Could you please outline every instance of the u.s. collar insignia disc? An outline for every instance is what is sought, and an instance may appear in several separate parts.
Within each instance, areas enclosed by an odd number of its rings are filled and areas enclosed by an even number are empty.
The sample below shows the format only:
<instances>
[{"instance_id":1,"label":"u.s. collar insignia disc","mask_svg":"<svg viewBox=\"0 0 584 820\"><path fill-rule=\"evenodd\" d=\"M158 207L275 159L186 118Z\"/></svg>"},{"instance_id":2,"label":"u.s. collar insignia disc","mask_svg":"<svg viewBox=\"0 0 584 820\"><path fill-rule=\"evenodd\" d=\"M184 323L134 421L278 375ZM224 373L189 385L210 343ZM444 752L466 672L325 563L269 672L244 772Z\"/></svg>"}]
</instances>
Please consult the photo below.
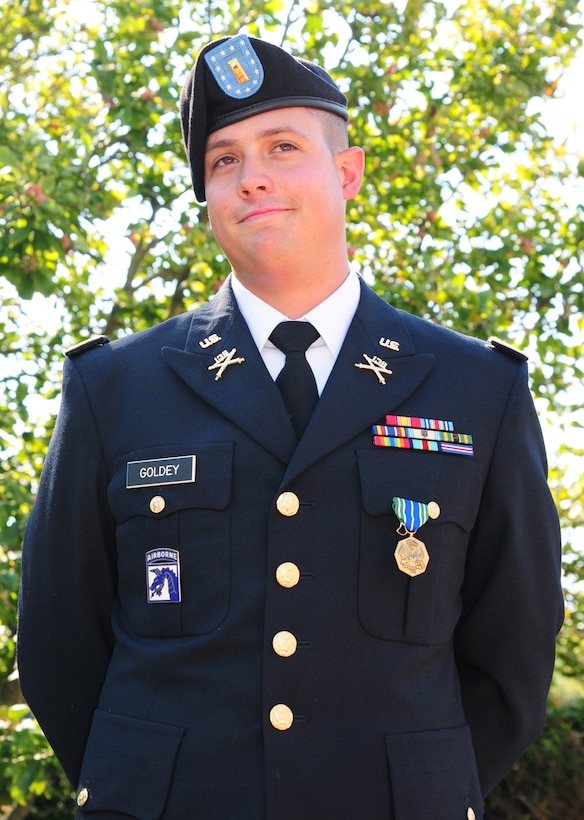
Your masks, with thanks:
<instances>
[{"instance_id":1,"label":"u.s. collar insignia disc","mask_svg":"<svg viewBox=\"0 0 584 820\"><path fill-rule=\"evenodd\" d=\"M247 36L239 35L219 44L204 55L206 61L216 81L225 94L233 98L244 98L253 96L262 86L264 78L264 71L260 61Z\"/></svg>"}]
</instances>

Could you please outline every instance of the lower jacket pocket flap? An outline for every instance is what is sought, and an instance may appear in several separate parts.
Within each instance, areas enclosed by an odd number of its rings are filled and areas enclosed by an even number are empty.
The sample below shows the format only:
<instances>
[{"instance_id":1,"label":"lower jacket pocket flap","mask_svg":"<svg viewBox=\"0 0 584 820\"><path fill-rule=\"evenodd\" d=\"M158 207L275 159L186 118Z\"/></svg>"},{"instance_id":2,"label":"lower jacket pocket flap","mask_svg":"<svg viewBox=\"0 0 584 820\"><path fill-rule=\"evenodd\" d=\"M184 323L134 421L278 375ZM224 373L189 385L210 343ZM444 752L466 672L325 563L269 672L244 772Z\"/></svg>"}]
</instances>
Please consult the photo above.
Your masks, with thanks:
<instances>
[{"instance_id":1,"label":"lower jacket pocket flap","mask_svg":"<svg viewBox=\"0 0 584 820\"><path fill-rule=\"evenodd\" d=\"M466 820L470 815L478 820L483 817L483 806L469 726L463 726L456 728L385 736L389 763L395 820L420 820L425 817L434 820Z\"/></svg>"},{"instance_id":2,"label":"lower jacket pocket flap","mask_svg":"<svg viewBox=\"0 0 584 820\"><path fill-rule=\"evenodd\" d=\"M112 811L122 813L141 820L156 820L163 812L174 767L174 763L183 732L183 728L123 716L97 710L94 717L83 763L77 797L77 805L83 813Z\"/></svg>"}]
</instances>

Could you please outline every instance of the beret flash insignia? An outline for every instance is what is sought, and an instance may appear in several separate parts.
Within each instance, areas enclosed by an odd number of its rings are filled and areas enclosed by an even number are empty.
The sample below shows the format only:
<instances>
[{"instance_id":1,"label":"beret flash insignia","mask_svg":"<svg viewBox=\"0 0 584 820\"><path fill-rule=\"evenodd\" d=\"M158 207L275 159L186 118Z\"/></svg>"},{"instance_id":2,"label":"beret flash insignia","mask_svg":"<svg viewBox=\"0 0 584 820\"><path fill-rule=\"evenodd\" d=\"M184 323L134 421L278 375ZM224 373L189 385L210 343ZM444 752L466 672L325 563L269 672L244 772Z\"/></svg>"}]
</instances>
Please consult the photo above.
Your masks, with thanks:
<instances>
[{"instance_id":1,"label":"beret flash insignia","mask_svg":"<svg viewBox=\"0 0 584 820\"><path fill-rule=\"evenodd\" d=\"M264 69L248 37L244 35L240 35L216 46L204 55L205 60L210 69L215 80L226 95L235 98L244 98L253 96L261 88L264 78Z\"/></svg>"}]
</instances>

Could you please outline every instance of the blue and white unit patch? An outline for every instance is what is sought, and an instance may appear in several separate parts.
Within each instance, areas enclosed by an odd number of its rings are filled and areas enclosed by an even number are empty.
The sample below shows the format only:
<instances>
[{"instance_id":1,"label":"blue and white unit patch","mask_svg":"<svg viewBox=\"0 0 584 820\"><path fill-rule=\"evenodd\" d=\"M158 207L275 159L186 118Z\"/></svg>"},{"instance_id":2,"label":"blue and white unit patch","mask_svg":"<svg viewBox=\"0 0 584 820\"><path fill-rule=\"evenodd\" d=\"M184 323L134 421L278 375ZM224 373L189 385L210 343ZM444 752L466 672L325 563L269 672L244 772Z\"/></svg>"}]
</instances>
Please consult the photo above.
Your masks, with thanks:
<instances>
[{"instance_id":1,"label":"blue and white unit patch","mask_svg":"<svg viewBox=\"0 0 584 820\"><path fill-rule=\"evenodd\" d=\"M157 548L146 552L147 597L148 603L181 603L181 597L179 551L174 549L166 548Z\"/></svg>"},{"instance_id":2,"label":"blue and white unit patch","mask_svg":"<svg viewBox=\"0 0 584 820\"><path fill-rule=\"evenodd\" d=\"M264 78L264 71L261 63L247 36L241 35L225 43L221 43L205 54L204 58L212 72L214 78L225 94L233 98L244 98L253 96L262 86Z\"/></svg>"}]
</instances>

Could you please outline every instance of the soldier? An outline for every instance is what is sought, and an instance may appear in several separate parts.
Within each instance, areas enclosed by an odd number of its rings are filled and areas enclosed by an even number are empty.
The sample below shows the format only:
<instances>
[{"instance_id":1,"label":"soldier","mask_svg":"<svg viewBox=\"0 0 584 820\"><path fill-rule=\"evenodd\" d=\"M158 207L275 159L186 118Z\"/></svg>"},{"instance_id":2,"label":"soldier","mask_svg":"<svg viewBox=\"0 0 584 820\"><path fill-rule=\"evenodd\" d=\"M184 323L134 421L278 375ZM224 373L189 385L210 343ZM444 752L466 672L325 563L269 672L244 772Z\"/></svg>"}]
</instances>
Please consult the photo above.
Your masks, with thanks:
<instances>
[{"instance_id":1,"label":"soldier","mask_svg":"<svg viewBox=\"0 0 584 820\"><path fill-rule=\"evenodd\" d=\"M201 820L450 820L483 817L483 799L541 730L563 612L557 515L546 482L546 459L527 379L526 358L495 339L485 344L387 306L348 265L345 230L346 203L358 194L364 169L363 151L347 144L347 100L325 71L270 44L243 35L212 42L203 49L180 97L183 131L196 197L207 202L212 229L233 270L208 306L110 344L104 337L69 351L64 372L62 405L24 545L19 644L22 689L77 792L78 817Z\"/></svg>"}]
</instances>

